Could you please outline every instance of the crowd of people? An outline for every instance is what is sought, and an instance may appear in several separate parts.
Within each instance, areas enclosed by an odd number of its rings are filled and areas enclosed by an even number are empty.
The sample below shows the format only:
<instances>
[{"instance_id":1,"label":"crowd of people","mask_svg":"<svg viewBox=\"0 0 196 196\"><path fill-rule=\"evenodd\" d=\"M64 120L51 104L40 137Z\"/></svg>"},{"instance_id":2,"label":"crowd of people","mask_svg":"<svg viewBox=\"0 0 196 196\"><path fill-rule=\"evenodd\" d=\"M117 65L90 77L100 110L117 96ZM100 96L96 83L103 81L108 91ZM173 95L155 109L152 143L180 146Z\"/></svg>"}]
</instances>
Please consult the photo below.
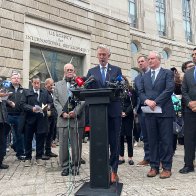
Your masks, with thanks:
<instances>
[{"instance_id":1,"label":"crowd of people","mask_svg":"<svg viewBox=\"0 0 196 196\"><path fill-rule=\"evenodd\" d=\"M128 150L128 161L129 165L134 165L133 157L133 148L134 134L139 127L141 131L140 135L144 144L144 158L136 165L141 166L151 165L146 177L154 177L160 173L161 179L168 178L172 175L172 163L178 138L174 130L174 124L178 112L182 121L184 140L180 142L184 144L185 153L184 160L184 167L178 171L183 174L194 171L194 166L196 142L196 53L196 48L193 48L192 61L184 62L181 71L185 73L182 81L179 72L176 68L166 69L161 65L161 57L157 51L151 51L148 56L141 55L137 59L137 61L140 72L134 80L134 86L130 85L128 79L123 75L124 84L126 87L120 95L113 98L108 106L108 132L110 155L109 160L109 164L111 168L111 183L116 183L119 179L118 174L118 166L125 163L124 144L126 139ZM82 142L85 126L86 118L88 118L85 101L73 105L70 99L74 96L70 88L77 72L72 64L69 63L64 66L64 79L55 83L52 78L46 79L44 88L41 87L41 79L37 76L32 77L31 86L28 90L21 87L20 81L21 77L19 73L14 71L10 77L11 85L6 92L2 91L0 93L0 169L7 169L9 166L3 163L3 159L6 154L6 146L9 133L12 129L13 143L13 148L16 153L17 159L25 162L24 166L29 168L32 164L32 143L34 136L36 139L36 163L39 167L44 165L44 161L57 156L51 149L52 142L57 134L59 140L59 162L62 168L61 176L78 175L81 163L85 163L81 157L82 151ZM111 53L109 48L105 45L99 45L97 51L98 65L88 70L87 78L94 76L94 81L88 85L89 89L107 88L108 82L122 74L121 69L117 66L109 64L109 60ZM182 103L180 109L176 110L172 101L172 95L178 95Z\"/></svg>"}]
</instances>

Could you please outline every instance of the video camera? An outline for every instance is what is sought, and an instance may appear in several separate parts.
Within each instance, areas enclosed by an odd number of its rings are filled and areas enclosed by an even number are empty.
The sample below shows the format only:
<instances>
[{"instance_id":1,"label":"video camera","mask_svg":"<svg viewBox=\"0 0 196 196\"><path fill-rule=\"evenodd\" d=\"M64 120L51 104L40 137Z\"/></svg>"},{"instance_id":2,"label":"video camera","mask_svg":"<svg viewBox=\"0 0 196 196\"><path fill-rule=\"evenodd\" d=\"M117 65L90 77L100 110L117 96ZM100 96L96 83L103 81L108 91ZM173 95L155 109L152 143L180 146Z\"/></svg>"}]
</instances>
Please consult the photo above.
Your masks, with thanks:
<instances>
[{"instance_id":1,"label":"video camera","mask_svg":"<svg viewBox=\"0 0 196 196\"><path fill-rule=\"evenodd\" d=\"M8 90L8 89L11 85L11 82L7 80L4 80L0 79L0 92L5 93L9 93Z\"/></svg>"}]
</instances>

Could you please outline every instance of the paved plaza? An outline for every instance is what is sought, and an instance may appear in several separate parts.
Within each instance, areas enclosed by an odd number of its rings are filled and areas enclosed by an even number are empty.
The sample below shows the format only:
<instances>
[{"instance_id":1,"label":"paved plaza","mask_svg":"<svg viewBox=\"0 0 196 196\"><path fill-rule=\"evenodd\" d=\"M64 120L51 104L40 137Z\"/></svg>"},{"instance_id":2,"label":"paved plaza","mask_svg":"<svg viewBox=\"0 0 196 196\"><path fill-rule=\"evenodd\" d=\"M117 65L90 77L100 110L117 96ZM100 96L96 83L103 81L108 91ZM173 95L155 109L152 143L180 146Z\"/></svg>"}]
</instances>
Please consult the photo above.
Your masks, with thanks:
<instances>
[{"instance_id":1,"label":"paved plaza","mask_svg":"<svg viewBox=\"0 0 196 196\"><path fill-rule=\"evenodd\" d=\"M86 160L86 164L81 166L80 175L75 177L71 176L63 177L61 175L61 169L59 166L58 158L52 158L48 161L46 161L46 166L38 166L34 164L30 167L24 167L24 162L17 161L12 150L11 149L5 159L5 163L10 165L9 170L0 170L0 196L23 196L21 195L30 196L37 196L35 195L44 196L72 196L84 182L89 181L89 143L85 143L83 146L83 150L82 157ZM127 160L125 164L119 166L119 174L120 180L123 184L122 196L146 196L150 195L157 196L196 196L196 172L184 175L178 173L178 171L183 165L183 146L179 146L174 157L172 175L170 179L160 179L159 177L151 178L146 177L146 174L150 167L139 167L135 166L137 162L141 160L143 156L143 148L140 146L134 148L134 160L135 164L133 167L127 164ZM58 153L58 147L53 148L53 152Z\"/></svg>"}]
</instances>

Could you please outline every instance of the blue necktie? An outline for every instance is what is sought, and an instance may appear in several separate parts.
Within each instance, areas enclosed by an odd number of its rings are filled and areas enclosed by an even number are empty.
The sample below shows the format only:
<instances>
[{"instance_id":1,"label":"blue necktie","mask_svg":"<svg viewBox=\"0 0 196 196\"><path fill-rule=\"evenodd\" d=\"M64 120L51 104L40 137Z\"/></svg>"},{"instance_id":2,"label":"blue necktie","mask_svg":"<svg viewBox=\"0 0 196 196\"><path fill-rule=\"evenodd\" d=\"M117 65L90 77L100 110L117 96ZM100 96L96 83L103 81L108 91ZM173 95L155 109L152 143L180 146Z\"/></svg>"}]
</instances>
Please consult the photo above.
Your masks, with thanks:
<instances>
[{"instance_id":1,"label":"blue necktie","mask_svg":"<svg viewBox=\"0 0 196 196\"><path fill-rule=\"evenodd\" d=\"M151 74L152 85L153 84L154 86L155 78L155 71L151 71L152 76Z\"/></svg>"},{"instance_id":2,"label":"blue necktie","mask_svg":"<svg viewBox=\"0 0 196 196\"><path fill-rule=\"evenodd\" d=\"M104 85L105 83L105 67L102 67L101 69L102 81Z\"/></svg>"},{"instance_id":3,"label":"blue necktie","mask_svg":"<svg viewBox=\"0 0 196 196\"><path fill-rule=\"evenodd\" d=\"M194 76L195 82L196 84L196 65L194 71Z\"/></svg>"}]
</instances>

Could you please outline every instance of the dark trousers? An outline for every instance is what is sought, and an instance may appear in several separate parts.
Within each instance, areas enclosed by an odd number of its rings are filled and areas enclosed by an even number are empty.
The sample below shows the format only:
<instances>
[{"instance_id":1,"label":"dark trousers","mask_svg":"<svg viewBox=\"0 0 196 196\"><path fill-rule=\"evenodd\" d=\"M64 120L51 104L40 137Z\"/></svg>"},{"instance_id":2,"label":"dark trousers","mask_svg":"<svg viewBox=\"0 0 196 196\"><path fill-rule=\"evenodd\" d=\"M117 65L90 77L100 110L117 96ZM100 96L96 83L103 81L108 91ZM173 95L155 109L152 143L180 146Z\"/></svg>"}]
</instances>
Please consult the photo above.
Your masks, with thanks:
<instances>
[{"instance_id":1,"label":"dark trousers","mask_svg":"<svg viewBox=\"0 0 196 196\"><path fill-rule=\"evenodd\" d=\"M139 112L141 113L138 113L138 117L140 125L143 138L144 148L144 160L149 161L150 161L150 152L149 148L148 135L146 126L145 121L145 117L143 112Z\"/></svg>"},{"instance_id":2,"label":"dark trousers","mask_svg":"<svg viewBox=\"0 0 196 196\"><path fill-rule=\"evenodd\" d=\"M173 134L173 152L174 154L177 148L177 142L178 138L177 134Z\"/></svg>"},{"instance_id":3,"label":"dark trousers","mask_svg":"<svg viewBox=\"0 0 196 196\"><path fill-rule=\"evenodd\" d=\"M6 150L8 145L10 145L10 137L11 139L10 129L6 129L5 125L4 127L4 133L3 148L3 156L7 155L6 154Z\"/></svg>"},{"instance_id":4,"label":"dark trousers","mask_svg":"<svg viewBox=\"0 0 196 196\"><path fill-rule=\"evenodd\" d=\"M147 127L148 134L148 138L150 150L150 164L151 168L153 168L157 170L159 169L160 161L162 164L163 169L167 170L171 170L172 166L173 146L173 118L165 118L157 117L154 115L146 115L145 120Z\"/></svg>"},{"instance_id":5,"label":"dark trousers","mask_svg":"<svg viewBox=\"0 0 196 196\"><path fill-rule=\"evenodd\" d=\"M193 161L195 160L195 156L196 140L196 113L185 113L184 118L184 141L185 157L184 156L185 165L189 167L193 167Z\"/></svg>"},{"instance_id":6,"label":"dark trousers","mask_svg":"<svg viewBox=\"0 0 196 196\"><path fill-rule=\"evenodd\" d=\"M37 132L36 127L35 128L32 124L31 126L26 124L25 129L25 155L27 160L32 159L32 142L34 134L35 132L36 140L36 159L41 159L43 154L44 154L44 144L46 133L41 133Z\"/></svg>"},{"instance_id":7,"label":"dark trousers","mask_svg":"<svg viewBox=\"0 0 196 196\"><path fill-rule=\"evenodd\" d=\"M0 166L2 164L4 156L4 147L5 139L4 141L5 136L4 131L5 131L4 124L2 123L0 123Z\"/></svg>"},{"instance_id":8,"label":"dark trousers","mask_svg":"<svg viewBox=\"0 0 196 196\"><path fill-rule=\"evenodd\" d=\"M16 156L20 156L24 155L24 134L22 134L22 130L21 129L22 127L20 126L23 116L18 115L14 116L16 115L8 115L8 119L9 125L10 123L13 128L12 127L13 139L13 145L16 152Z\"/></svg>"},{"instance_id":9,"label":"dark trousers","mask_svg":"<svg viewBox=\"0 0 196 196\"><path fill-rule=\"evenodd\" d=\"M56 120L55 118L51 118L50 120L49 118L49 129L47 135L46 133L45 146L45 153L46 155L51 153L51 144L53 140L53 136L56 128Z\"/></svg>"},{"instance_id":10,"label":"dark trousers","mask_svg":"<svg viewBox=\"0 0 196 196\"><path fill-rule=\"evenodd\" d=\"M110 153L110 165L112 169L113 172L117 172L118 168L119 153L120 149L119 145L120 135L121 117L119 116L114 118L108 117L108 135L109 139Z\"/></svg>"},{"instance_id":11,"label":"dark trousers","mask_svg":"<svg viewBox=\"0 0 196 196\"><path fill-rule=\"evenodd\" d=\"M120 156L123 157L124 157L124 138L126 137L127 145L128 153L128 157L133 157L133 141L132 134L131 136L120 136Z\"/></svg>"}]
</instances>

